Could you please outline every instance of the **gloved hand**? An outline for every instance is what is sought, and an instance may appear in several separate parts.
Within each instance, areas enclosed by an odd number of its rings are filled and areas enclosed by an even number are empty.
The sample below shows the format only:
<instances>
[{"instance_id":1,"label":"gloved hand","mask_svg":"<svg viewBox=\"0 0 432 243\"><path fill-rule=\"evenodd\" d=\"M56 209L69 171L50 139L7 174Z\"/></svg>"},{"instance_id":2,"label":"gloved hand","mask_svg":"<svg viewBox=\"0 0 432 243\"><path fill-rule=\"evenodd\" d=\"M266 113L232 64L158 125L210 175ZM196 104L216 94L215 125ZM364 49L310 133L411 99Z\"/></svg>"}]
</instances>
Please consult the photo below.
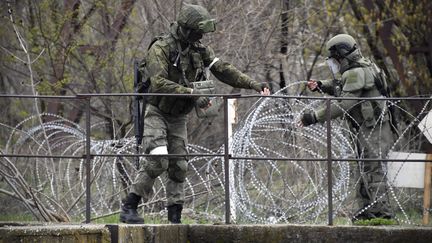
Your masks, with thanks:
<instances>
[{"instance_id":1,"label":"gloved hand","mask_svg":"<svg viewBox=\"0 0 432 243\"><path fill-rule=\"evenodd\" d=\"M251 83L251 88L255 90L260 93L265 91L265 89L268 89L269 91L269 87L267 83L264 83L255 82Z\"/></svg>"},{"instance_id":2,"label":"gloved hand","mask_svg":"<svg viewBox=\"0 0 432 243\"><path fill-rule=\"evenodd\" d=\"M304 113L302 117L301 118L301 122L303 126L307 126L317 123L317 120L314 112L310 112L312 113Z\"/></svg>"},{"instance_id":3,"label":"gloved hand","mask_svg":"<svg viewBox=\"0 0 432 243\"><path fill-rule=\"evenodd\" d=\"M321 81L317 80L309 80L307 84L307 86L310 90L314 92L318 90L319 89L321 89L322 83Z\"/></svg>"},{"instance_id":4,"label":"gloved hand","mask_svg":"<svg viewBox=\"0 0 432 243\"><path fill-rule=\"evenodd\" d=\"M210 102L210 98L208 97L198 97L195 101L199 108L203 109L209 107L211 105ZM193 89L192 94L203 94L200 90L196 89Z\"/></svg>"}]
</instances>

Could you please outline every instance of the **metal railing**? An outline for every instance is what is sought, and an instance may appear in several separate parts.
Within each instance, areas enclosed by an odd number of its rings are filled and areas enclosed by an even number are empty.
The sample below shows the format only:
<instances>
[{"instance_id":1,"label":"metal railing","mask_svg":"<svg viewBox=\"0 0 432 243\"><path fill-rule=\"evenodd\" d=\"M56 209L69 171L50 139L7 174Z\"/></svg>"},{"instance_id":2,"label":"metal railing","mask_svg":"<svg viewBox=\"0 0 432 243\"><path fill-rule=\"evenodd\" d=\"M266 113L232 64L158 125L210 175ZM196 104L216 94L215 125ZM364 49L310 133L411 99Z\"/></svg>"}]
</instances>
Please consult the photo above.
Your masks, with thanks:
<instances>
[{"instance_id":1,"label":"metal railing","mask_svg":"<svg viewBox=\"0 0 432 243\"><path fill-rule=\"evenodd\" d=\"M16 98L53 99L78 99L85 100L85 131L86 135L85 140L85 153L81 156L55 155L35 155L13 154L1 154L0 157L9 157L60 158L85 159L86 171L86 204L85 223L91 223L91 173L91 161L93 157L97 156L116 157L120 155L116 154L91 154L91 99L94 97L110 97L133 96L163 96L196 97L200 96L215 97L222 97L224 110L224 154L210 154L194 153L186 155L189 157L193 156L210 157L224 157L224 164L225 210L225 223L230 225L230 208L229 161L237 159L260 160L303 161L327 161L328 203L328 225L333 225L333 202L332 189L333 185L332 176L332 161L355 161L376 162L381 161L404 162L432 162L432 160L381 159L362 159L332 158L331 152L332 150L331 127L331 101L336 100L432 100L432 98L418 97L408 97L388 98L384 97L380 98L336 97L321 97L303 96L273 95L269 96L257 95L225 94L213 94L209 95L195 94L177 94L155 93L148 94L124 93L105 93L101 94L77 94L73 96L28 95L14 95L0 94L0 98ZM229 154L228 119L228 99L251 98L258 98L310 99L324 100L326 104L327 154L327 158L323 159L311 158L289 158L267 157L237 157ZM143 154L129 154L120 156L127 157L184 157L184 154L155 155Z\"/></svg>"}]
</instances>

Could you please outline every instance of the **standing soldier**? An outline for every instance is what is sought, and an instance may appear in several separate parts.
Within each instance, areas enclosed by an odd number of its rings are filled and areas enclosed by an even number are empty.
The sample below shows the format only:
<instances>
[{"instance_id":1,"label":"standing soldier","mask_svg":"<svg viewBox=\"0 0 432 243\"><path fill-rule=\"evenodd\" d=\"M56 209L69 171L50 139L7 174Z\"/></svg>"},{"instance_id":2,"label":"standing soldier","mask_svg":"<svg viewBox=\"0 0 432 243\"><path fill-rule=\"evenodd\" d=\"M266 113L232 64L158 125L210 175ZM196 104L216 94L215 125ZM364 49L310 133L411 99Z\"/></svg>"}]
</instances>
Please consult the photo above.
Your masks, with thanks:
<instances>
[{"instance_id":1,"label":"standing soldier","mask_svg":"<svg viewBox=\"0 0 432 243\"><path fill-rule=\"evenodd\" d=\"M386 192L386 178L383 167L386 163L378 160L386 157L394 141L391 125L391 115L384 100L362 100L361 97L381 97L389 95L384 74L374 63L363 57L353 37L346 34L339 34L328 41L326 47L331 55L326 59L335 78L336 73L341 73L341 80L309 81L307 86L313 91L319 90L332 95L343 97L356 97L360 99L341 100L331 104L331 119L345 115L349 121L350 129L356 136L356 144L359 158L378 159L377 161L358 163L361 178L358 195L361 199L360 209L353 214L353 221L360 219L385 218L389 219L393 217ZM306 126L326 120L326 107L324 106L315 112L304 113L301 119L301 125Z\"/></svg>"},{"instance_id":2,"label":"standing soldier","mask_svg":"<svg viewBox=\"0 0 432 243\"><path fill-rule=\"evenodd\" d=\"M265 95L270 95L269 87L264 83L259 83L242 73L230 64L215 57L212 49L199 42L203 34L215 31L215 23L206 9L201 6L186 4L181 10L175 23L171 24L169 33L156 39L150 46L147 54L140 65L140 69L145 81L150 82L149 93L191 94L203 94L197 89L193 89L191 83L202 80L206 69L210 70L214 76L223 82L237 88L253 89ZM209 97L189 97L149 96L144 121L144 133L145 153L161 155L168 154L187 154L187 115L196 105L201 108L206 108L211 105ZM120 221L127 223L144 223L144 219L137 215L137 206L141 198L146 202L149 198L155 179L166 170L168 174L167 189L167 198L168 220L172 223L181 223L181 216L184 200L184 183L188 166L186 158L149 157L140 171L128 195L123 201L121 208Z\"/></svg>"}]
</instances>

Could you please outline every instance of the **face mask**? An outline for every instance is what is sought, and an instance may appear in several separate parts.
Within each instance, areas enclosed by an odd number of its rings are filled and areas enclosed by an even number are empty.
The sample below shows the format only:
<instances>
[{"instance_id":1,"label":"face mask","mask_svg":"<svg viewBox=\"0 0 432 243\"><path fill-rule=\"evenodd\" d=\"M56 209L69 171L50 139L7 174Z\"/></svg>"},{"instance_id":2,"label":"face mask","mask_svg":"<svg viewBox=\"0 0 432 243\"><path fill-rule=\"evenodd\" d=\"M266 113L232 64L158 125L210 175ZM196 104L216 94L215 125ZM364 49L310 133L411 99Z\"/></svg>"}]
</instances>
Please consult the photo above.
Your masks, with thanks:
<instances>
[{"instance_id":1,"label":"face mask","mask_svg":"<svg viewBox=\"0 0 432 243\"><path fill-rule=\"evenodd\" d=\"M335 74L339 73L340 69L340 64L336 59L332 58L327 58L327 63L331 70L334 75L337 75Z\"/></svg>"},{"instance_id":2,"label":"face mask","mask_svg":"<svg viewBox=\"0 0 432 243\"><path fill-rule=\"evenodd\" d=\"M192 30L189 34L188 37L188 41L191 43L199 41L203 36L204 35L200 32Z\"/></svg>"},{"instance_id":3,"label":"face mask","mask_svg":"<svg viewBox=\"0 0 432 243\"><path fill-rule=\"evenodd\" d=\"M178 35L183 42L192 43L199 41L203 37L203 33L191 29L187 29L182 27L179 27Z\"/></svg>"}]
</instances>

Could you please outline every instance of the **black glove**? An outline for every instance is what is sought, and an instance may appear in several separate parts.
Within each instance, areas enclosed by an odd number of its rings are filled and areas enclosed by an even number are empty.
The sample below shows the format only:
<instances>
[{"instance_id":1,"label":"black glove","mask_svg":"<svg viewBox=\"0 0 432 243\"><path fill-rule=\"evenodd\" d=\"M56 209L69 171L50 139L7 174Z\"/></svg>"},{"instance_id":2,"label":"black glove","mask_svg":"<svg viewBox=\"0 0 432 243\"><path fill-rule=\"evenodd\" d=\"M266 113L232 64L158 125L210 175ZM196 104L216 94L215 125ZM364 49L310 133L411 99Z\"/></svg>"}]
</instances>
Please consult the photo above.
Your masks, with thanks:
<instances>
[{"instance_id":1,"label":"black glove","mask_svg":"<svg viewBox=\"0 0 432 243\"><path fill-rule=\"evenodd\" d=\"M264 91L265 88L269 89L269 87L267 83L262 83L254 82L251 84L251 88L257 91L258 92Z\"/></svg>"},{"instance_id":2,"label":"black glove","mask_svg":"<svg viewBox=\"0 0 432 243\"><path fill-rule=\"evenodd\" d=\"M198 107L202 109L208 107L210 103L210 98L208 97L198 97L195 101L198 106ZM192 95L193 94L203 94L200 90L196 89L193 89Z\"/></svg>"},{"instance_id":3,"label":"black glove","mask_svg":"<svg viewBox=\"0 0 432 243\"><path fill-rule=\"evenodd\" d=\"M307 126L317 123L317 120L314 112L310 113L304 113L301 119L302 124L303 126Z\"/></svg>"}]
</instances>

